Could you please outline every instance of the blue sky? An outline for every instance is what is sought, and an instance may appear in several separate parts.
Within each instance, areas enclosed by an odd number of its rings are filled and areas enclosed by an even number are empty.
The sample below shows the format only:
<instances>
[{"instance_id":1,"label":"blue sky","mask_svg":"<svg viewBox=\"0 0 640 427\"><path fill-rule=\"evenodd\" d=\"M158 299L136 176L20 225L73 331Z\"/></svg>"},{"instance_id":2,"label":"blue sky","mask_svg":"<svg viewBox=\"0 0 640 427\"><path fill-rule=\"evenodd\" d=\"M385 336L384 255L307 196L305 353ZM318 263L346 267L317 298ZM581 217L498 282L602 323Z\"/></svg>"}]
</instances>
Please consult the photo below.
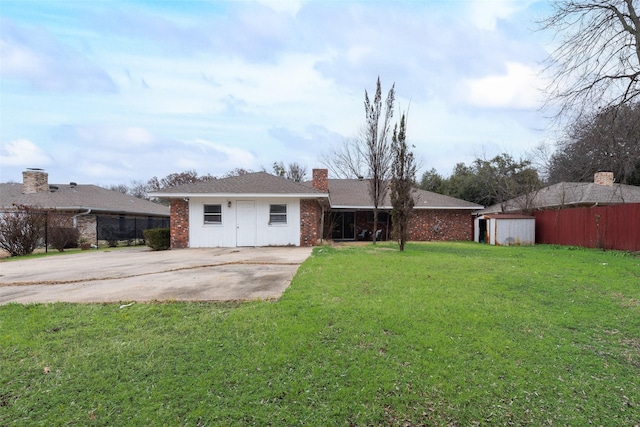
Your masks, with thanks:
<instances>
[{"instance_id":1,"label":"blue sky","mask_svg":"<svg viewBox=\"0 0 640 427\"><path fill-rule=\"evenodd\" d=\"M395 81L398 110L410 108L407 133L424 170L434 168L446 177L457 163L506 152L518 158L541 143L554 143L550 122L541 111L543 79L541 61L548 55L552 36L535 30L537 21L549 13L547 2L528 0L378 1L74 1L0 1L0 182L21 182L21 172L30 166L46 169L51 183L118 184L189 170L217 176L237 167L270 171L273 162L299 162L312 170L332 147L357 135L364 121L364 91L373 92L378 75L385 93Z\"/></svg>"}]
</instances>

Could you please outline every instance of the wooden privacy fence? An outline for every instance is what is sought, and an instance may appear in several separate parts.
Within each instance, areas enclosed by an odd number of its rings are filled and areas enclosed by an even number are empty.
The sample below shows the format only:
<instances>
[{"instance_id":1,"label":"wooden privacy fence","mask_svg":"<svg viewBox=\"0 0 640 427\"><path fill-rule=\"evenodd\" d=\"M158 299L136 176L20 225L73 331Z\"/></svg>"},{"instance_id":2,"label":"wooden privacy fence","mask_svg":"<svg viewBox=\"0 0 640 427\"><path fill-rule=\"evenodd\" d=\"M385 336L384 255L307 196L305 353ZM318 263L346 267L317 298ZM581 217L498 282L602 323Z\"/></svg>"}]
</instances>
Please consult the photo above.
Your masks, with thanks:
<instances>
[{"instance_id":1,"label":"wooden privacy fence","mask_svg":"<svg viewBox=\"0 0 640 427\"><path fill-rule=\"evenodd\" d=\"M640 251L640 203L609 206L602 206L539 211L534 213L536 220L536 243L555 244L619 250Z\"/></svg>"}]
</instances>

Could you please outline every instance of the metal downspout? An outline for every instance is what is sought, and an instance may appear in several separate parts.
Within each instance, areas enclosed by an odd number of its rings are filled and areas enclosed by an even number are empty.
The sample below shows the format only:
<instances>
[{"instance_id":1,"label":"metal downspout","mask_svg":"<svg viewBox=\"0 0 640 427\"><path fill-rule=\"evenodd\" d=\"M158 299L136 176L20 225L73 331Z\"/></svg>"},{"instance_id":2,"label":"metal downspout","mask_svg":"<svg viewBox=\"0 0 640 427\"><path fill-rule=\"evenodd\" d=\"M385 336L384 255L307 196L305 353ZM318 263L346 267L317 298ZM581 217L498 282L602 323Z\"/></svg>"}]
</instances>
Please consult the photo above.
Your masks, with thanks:
<instances>
[{"instance_id":1,"label":"metal downspout","mask_svg":"<svg viewBox=\"0 0 640 427\"><path fill-rule=\"evenodd\" d=\"M92 210L91 208L87 208L86 212L83 212L73 215L73 224L74 228L77 228L77 218L80 216L84 216L90 214ZM96 247L98 246L97 243L97 222L96 225Z\"/></svg>"}]
</instances>

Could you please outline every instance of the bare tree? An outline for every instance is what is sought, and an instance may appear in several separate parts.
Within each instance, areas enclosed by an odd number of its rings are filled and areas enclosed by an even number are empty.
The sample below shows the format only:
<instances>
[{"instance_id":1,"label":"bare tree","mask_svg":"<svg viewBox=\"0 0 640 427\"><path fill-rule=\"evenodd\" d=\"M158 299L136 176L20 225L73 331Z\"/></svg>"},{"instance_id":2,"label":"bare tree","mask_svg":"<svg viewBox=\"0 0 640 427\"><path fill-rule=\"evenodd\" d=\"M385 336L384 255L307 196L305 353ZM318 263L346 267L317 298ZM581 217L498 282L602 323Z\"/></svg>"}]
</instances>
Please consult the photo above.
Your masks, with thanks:
<instances>
[{"instance_id":1,"label":"bare tree","mask_svg":"<svg viewBox=\"0 0 640 427\"><path fill-rule=\"evenodd\" d=\"M223 178L227 178L237 176L253 173L253 171L254 170L237 167L227 172L223 175ZM202 181L212 180L216 179L216 178L209 175L206 176L201 178L201 182Z\"/></svg>"},{"instance_id":2,"label":"bare tree","mask_svg":"<svg viewBox=\"0 0 640 427\"><path fill-rule=\"evenodd\" d=\"M306 166L301 165L297 162L293 162L288 165L288 169L285 176L288 179L298 183L302 182L306 179L307 175L307 171Z\"/></svg>"},{"instance_id":3,"label":"bare tree","mask_svg":"<svg viewBox=\"0 0 640 427\"><path fill-rule=\"evenodd\" d=\"M362 178L365 176L366 166L364 159L364 153L360 143L364 138L353 138L351 139L345 139L341 145L332 149L320 159L321 163L326 166L330 174L335 177L345 179Z\"/></svg>"},{"instance_id":4,"label":"bare tree","mask_svg":"<svg viewBox=\"0 0 640 427\"><path fill-rule=\"evenodd\" d=\"M49 212L47 216L47 243L60 252L63 252L65 248L77 247L80 236L80 233L77 227L74 227L73 220L70 215L58 214L51 212Z\"/></svg>"},{"instance_id":5,"label":"bare tree","mask_svg":"<svg viewBox=\"0 0 640 427\"><path fill-rule=\"evenodd\" d=\"M401 118L399 127L395 126L392 138L391 148L392 156L390 195L392 205L393 235L397 241L399 246L399 250L403 251L409 234L408 229L409 221L415 202L413 195L414 192L413 187L417 168L414 156L410 150L406 140L406 119L404 113Z\"/></svg>"},{"instance_id":6,"label":"bare tree","mask_svg":"<svg viewBox=\"0 0 640 427\"><path fill-rule=\"evenodd\" d=\"M565 182L591 182L595 172L605 170L613 172L617 182L633 185L640 185L640 103L635 103L629 106L622 106L617 111L609 110L583 117L568 128L567 133L567 138L559 143L556 152L551 156L549 168L549 179L550 183Z\"/></svg>"},{"instance_id":7,"label":"bare tree","mask_svg":"<svg viewBox=\"0 0 640 427\"><path fill-rule=\"evenodd\" d=\"M284 177L289 180L300 183L306 179L307 175L307 171L306 166L301 165L296 162L289 163L286 169L282 161L278 162L274 162L273 167L274 174L277 176Z\"/></svg>"},{"instance_id":8,"label":"bare tree","mask_svg":"<svg viewBox=\"0 0 640 427\"><path fill-rule=\"evenodd\" d=\"M190 170L179 173L172 173L161 179L154 177L148 181L148 186L150 191L156 191L162 189L162 188L173 187L185 184L199 182L214 180L216 178L210 175L199 176L195 170Z\"/></svg>"},{"instance_id":9,"label":"bare tree","mask_svg":"<svg viewBox=\"0 0 640 427\"><path fill-rule=\"evenodd\" d=\"M552 15L541 23L542 29L555 31L561 38L559 45L548 58L546 71L552 75L552 81L547 89L549 104L559 107L557 117L567 117L572 121L598 108L603 109L616 108L638 99L640 95L640 20L637 0L555 0L552 5L554 11Z\"/></svg>"},{"instance_id":10,"label":"bare tree","mask_svg":"<svg viewBox=\"0 0 640 427\"><path fill-rule=\"evenodd\" d=\"M0 216L0 249L4 249L12 256L21 256L31 254L35 249L39 239L43 236L46 223L46 213L40 209L21 205L16 207L15 211L2 213Z\"/></svg>"},{"instance_id":11,"label":"bare tree","mask_svg":"<svg viewBox=\"0 0 640 427\"><path fill-rule=\"evenodd\" d=\"M378 219L378 208L387 194L391 163L391 153L389 139L395 99L395 83L391 88L384 103L384 112L382 102L382 92L380 79L378 76L375 95L372 103L366 90L364 103L366 114L366 123L364 133L364 142L362 146L365 151L364 159L368 170L369 192L373 205L373 228L372 240L375 245Z\"/></svg>"}]
</instances>

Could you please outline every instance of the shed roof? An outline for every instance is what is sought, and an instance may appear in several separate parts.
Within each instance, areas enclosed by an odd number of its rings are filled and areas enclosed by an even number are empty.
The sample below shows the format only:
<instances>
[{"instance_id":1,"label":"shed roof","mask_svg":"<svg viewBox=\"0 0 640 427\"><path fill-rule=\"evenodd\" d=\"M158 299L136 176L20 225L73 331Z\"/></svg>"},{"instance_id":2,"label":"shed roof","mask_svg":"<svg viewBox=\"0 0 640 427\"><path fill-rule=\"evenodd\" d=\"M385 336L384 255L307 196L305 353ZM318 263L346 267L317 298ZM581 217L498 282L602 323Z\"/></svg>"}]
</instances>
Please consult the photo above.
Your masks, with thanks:
<instances>
[{"instance_id":1,"label":"shed roof","mask_svg":"<svg viewBox=\"0 0 640 427\"><path fill-rule=\"evenodd\" d=\"M18 183L2 183L0 187L0 208L7 210L19 205L38 207L46 209L71 210L85 210L90 209L94 212L111 213L121 213L168 217L170 211L169 207L138 198L115 191L92 185L53 184L49 186L50 191L27 194L23 194L23 185Z\"/></svg>"},{"instance_id":2,"label":"shed roof","mask_svg":"<svg viewBox=\"0 0 640 427\"><path fill-rule=\"evenodd\" d=\"M502 219L523 220L535 220L534 216L523 215L513 214L486 214L482 216L483 218L494 219Z\"/></svg>"}]
</instances>

